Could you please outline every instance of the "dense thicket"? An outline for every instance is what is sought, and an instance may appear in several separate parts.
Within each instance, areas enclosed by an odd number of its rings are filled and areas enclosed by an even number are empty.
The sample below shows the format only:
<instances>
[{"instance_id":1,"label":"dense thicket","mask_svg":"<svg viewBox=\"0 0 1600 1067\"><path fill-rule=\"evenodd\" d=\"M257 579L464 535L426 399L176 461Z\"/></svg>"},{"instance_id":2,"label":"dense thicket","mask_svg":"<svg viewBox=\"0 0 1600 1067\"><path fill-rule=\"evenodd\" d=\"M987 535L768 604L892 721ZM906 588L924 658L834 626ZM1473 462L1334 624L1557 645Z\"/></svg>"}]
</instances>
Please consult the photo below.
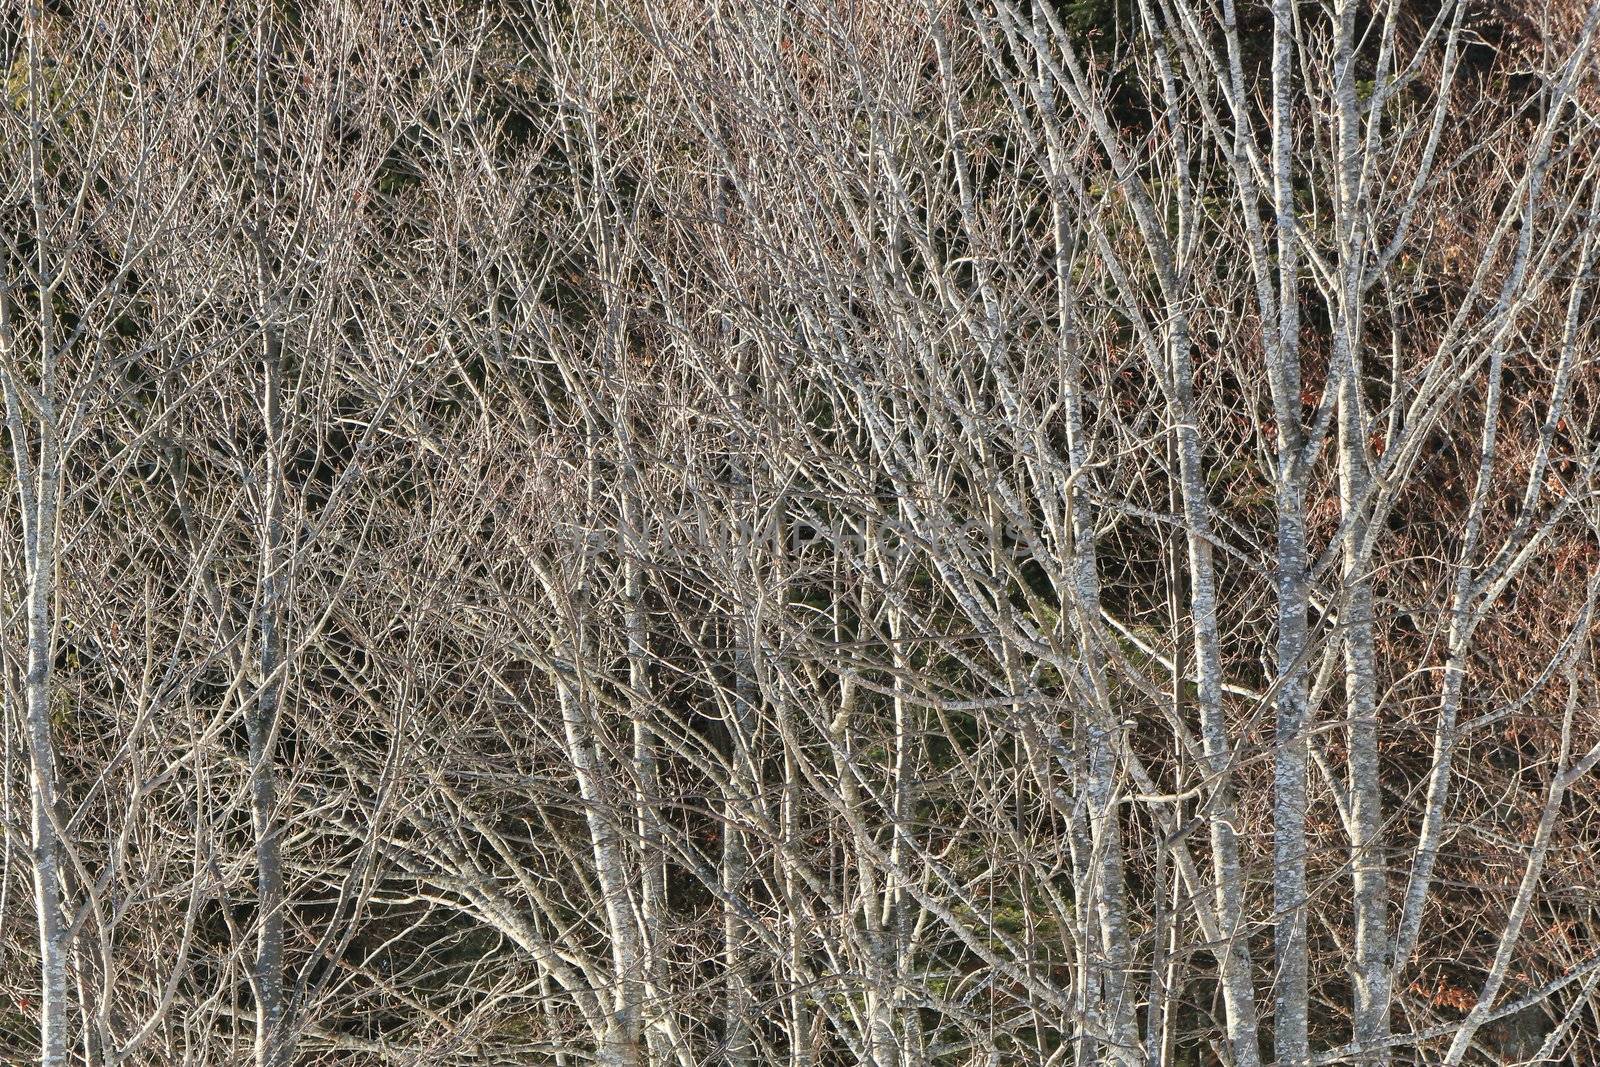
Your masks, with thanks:
<instances>
[{"instance_id":1,"label":"dense thicket","mask_svg":"<svg viewBox=\"0 0 1600 1067\"><path fill-rule=\"evenodd\" d=\"M0 30L0 378L5 406L0 587L4 712L0 874L0 1061L118 1064L1066 1065L1585 1064L1600 1054L1597 602L1600 598L1598 3L1465 0L595 0L523 5L390 0L10 3Z\"/></svg>"}]
</instances>

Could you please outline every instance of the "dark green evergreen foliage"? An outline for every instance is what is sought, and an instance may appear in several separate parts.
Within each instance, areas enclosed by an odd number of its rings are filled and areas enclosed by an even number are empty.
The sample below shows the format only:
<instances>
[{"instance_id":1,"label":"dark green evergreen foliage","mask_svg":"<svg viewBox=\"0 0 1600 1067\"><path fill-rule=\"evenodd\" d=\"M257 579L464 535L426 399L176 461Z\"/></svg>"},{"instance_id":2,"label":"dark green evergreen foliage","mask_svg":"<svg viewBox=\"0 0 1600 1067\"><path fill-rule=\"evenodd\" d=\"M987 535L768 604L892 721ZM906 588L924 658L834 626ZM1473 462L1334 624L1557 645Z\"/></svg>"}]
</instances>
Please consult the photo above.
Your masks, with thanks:
<instances>
[{"instance_id":1,"label":"dark green evergreen foliage","mask_svg":"<svg viewBox=\"0 0 1600 1067\"><path fill-rule=\"evenodd\" d=\"M1026 14L1032 14L1035 4L1044 5L1085 47L1097 49L1116 48L1117 42L1126 40L1135 30L1138 11L1135 0L1029 0L1018 7Z\"/></svg>"}]
</instances>

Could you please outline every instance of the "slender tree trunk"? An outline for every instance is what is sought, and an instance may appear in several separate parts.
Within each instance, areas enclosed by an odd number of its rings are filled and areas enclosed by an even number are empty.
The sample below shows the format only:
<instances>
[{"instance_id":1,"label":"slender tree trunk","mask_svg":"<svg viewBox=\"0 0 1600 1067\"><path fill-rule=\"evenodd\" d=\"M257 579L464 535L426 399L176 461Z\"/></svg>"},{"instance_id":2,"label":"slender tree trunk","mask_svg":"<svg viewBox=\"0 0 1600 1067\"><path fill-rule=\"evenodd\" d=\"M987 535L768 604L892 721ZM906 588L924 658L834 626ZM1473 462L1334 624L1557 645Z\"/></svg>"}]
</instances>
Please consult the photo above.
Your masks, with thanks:
<instances>
[{"instance_id":1,"label":"slender tree trunk","mask_svg":"<svg viewBox=\"0 0 1600 1067\"><path fill-rule=\"evenodd\" d=\"M51 597L49 574L54 568L52 537L39 544L28 581L28 662L26 680L26 717L30 759L32 855L42 979L41 1026L41 1063L47 1067L66 1063L68 1002L65 965L70 947L61 908L59 848L52 818L55 804L55 761L50 722L51 629L48 604ZM47 480L40 478L41 490L45 489Z\"/></svg>"},{"instance_id":2,"label":"slender tree trunk","mask_svg":"<svg viewBox=\"0 0 1600 1067\"><path fill-rule=\"evenodd\" d=\"M1389 933L1387 915L1387 877L1380 839L1383 821L1378 737L1376 656L1373 589L1366 556L1371 484L1362 382L1361 313L1366 254L1361 145L1361 105L1356 88L1356 0L1342 0L1336 11L1335 67L1338 170L1334 224L1338 239L1331 364L1339 377L1337 402L1342 566L1340 627L1343 637L1352 838L1351 849L1355 928L1353 1040L1373 1064L1389 1063Z\"/></svg>"},{"instance_id":3,"label":"slender tree trunk","mask_svg":"<svg viewBox=\"0 0 1600 1067\"><path fill-rule=\"evenodd\" d=\"M1273 0L1273 28L1271 145L1278 265L1275 329L1267 337L1268 374L1278 427L1274 476L1277 525L1275 592L1277 601L1276 698L1273 811L1274 861L1273 887L1275 979L1273 1041L1278 1067L1302 1067L1309 1062L1306 882L1307 728L1308 553L1305 518L1307 466L1303 459L1304 435L1300 410L1302 381L1299 350L1299 249L1294 184L1294 12L1290 0Z\"/></svg>"},{"instance_id":4,"label":"slender tree trunk","mask_svg":"<svg viewBox=\"0 0 1600 1067\"><path fill-rule=\"evenodd\" d=\"M285 669L283 635L285 585L288 580L283 512L284 449L282 296L277 276L279 268L269 248L274 179L269 161L268 127L272 111L269 60L275 44L269 15L262 12L256 26L256 59L251 146L256 217L248 223L255 256L257 314L262 317L260 418L266 442L265 469L257 497L260 516L255 630L257 663L256 691L245 713L249 764L249 803L256 869L256 944L253 975L256 1006L254 1055L257 1067L284 1067L290 1053L286 1039L287 1007L284 974L284 880L277 812L276 758Z\"/></svg>"},{"instance_id":5,"label":"slender tree trunk","mask_svg":"<svg viewBox=\"0 0 1600 1067\"><path fill-rule=\"evenodd\" d=\"M264 345L263 421L268 443L261 530L259 587L257 611L258 671L257 692L246 714L250 785L250 809L254 838L258 918L256 932L255 980L257 1001L255 1057L258 1067L280 1067L288 1061L287 1008L284 975L284 881L277 811L276 757L284 680L283 609L287 570L282 494L283 414L281 408L281 343L275 324L269 326Z\"/></svg>"},{"instance_id":6,"label":"slender tree trunk","mask_svg":"<svg viewBox=\"0 0 1600 1067\"><path fill-rule=\"evenodd\" d=\"M1277 731L1274 748L1274 789L1272 793L1272 903L1275 959L1274 1050L1281 1067L1302 1067L1310 1058L1306 953L1306 687L1307 623L1306 470L1302 464L1301 371L1299 364L1299 243L1294 195L1294 145L1293 78L1294 12L1287 0L1275 0L1272 10L1272 166L1278 249L1277 337L1268 322L1263 324L1277 424L1277 463L1274 476L1278 521L1277 562Z\"/></svg>"},{"instance_id":7,"label":"slender tree trunk","mask_svg":"<svg viewBox=\"0 0 1600 1067\"><path fill-rule=\"evenodd\" d=\"M730 775L723 807L721 889L723 896L723 959L725 968L723 1054L727 1067L744 1067L753 1063L756 1050L752 1025L755 1003L742 902L749 891L751 856L744 832L740 829L757 800L759 770L753 750L757 693L754 658L757 650L756 613L744 584L760 582L758 557L763 542L755 529L755 474L744 442L733 432L727 437L730 463L727 486L734 516L731 536L735 551L728 571L735 584L729 638L733 690L727 725ZM731 369L736 396L748 396L754 374L748 364L751 346L725 316L718 321L718 334L733 353ZM719 182L715 208L718 219L727 219L726 195Z\"/></svg>"},{"instance_id":8,"label":"slender tree trunk","mask_svg":"<svg viewBox=\"0 0 1600 1067\"><path fill-rule=\"evenodd\" d=\"M45 207L46 147L43 118L47 103L41 83L42 58L39 47L43 5L30 4L26 15L27 57L28 166L36 245L35 266L38 295L39 372L35 397L38 419L37 454L31 454L22 396L30 386L17 378L19 363L10 289L0 296L0 339L4 390L23 528L25 572L24 590L26 627L25 719L30 775L30 840L41 969L40 1039L42 1067L66 1064L68 1037L67 961L70 949L62 897L61 846L55 824L57 796L56 761L52 731L52 675L58 505L62 489L56 377L55 278L46 236L50 232Z\"/></svg>"},{"instance_id":9,"label":"slender tree trunk","mask_svg":"<svg viewBox=\"0 0 1600 1067\"><path fill-rule=\"evenodd\" d=\"M1169 327L1178 466L1186 539L1195 668L1194 673L1206 770L1214 784L1208 804L1219 935L1227 940L1218 953L1230 1045L1237 1067L1258 1067L1260 1060L1258 1026L1244 906L1243 878L1232 777L1233 752L1224 706L1216 576L1213 561L1212 529L1195 412L1193 373L1187 324L1181 316Z\"/></svg>"},{"instance_id":10,"label":"slender tree trunk","mask_svg":"<svg viewBox=\"0 0 1600 1067\"><path fill-rule=\"evenodd\" d=\"M640 1000L642 955L623 844L615 820L616 813L602 783L599 761L586 708L573 679L562 679L557 682L568 755L577 777L606 918L606 927L610 936L614 987L604 1031L598 1035L597 1062L604 1067L635 1067L639 1062L643 1018Z\"/></svg>"},{"instance_id":11,"label":"slender tree trunk","mask_svg":"<svg viewBox=\"0 0 1600 1067\"><path fill-rule=\"evenodd\" d=\"M1364 519L1368 483L1355 352L1336 342L1344 368L1339 401L1340 493L1346 509L1342 546L1344 594L1340 621L1343 632L1352 827L1351 853L1355 918L1355 960L1354 1041L1367 1053L1387 1063L1389 933L1387 919L1387 879L1380 839L1383 819L1379 759L1373 593L1363 550L1367 526Z\"/></svg>"},{"instance_id":12,"label":"slender tree trunk","mask_svg":"<svg viewBox=\"0 0 1600 1067\"><path fill-rule=\"evenodd\" d=\"M62 904L60 845L55 827L56 769L52 730L53 601L54 597L56 504L60 478L52 408L47 399L42 412L34 508L24 508L24 535L29 562L26 575L27 663L25 680L26 722L30 768L30 829L42 983L40 1014L42 1067L66 1064L68 1019L67 966L70 944ZM28 477L25 453L19 449L17 468L19 479ZM12 431L15 436L20 419L13 416ZM12 391L8 383L8 407Z\"/></svg>"},{"instance_id":13,"label":"slender tree trunk","mask_svg":"<svg viewBox=\"0 0 1600 1067\"><path fill-rule=\"evenodd\" d=\"M753 733L755 685L752 675L751 639L745 618L734 619L733 650L734 692L730 725L732 778L731 791L724 804L721 868L722 889L725 901L723 911L724 965L727 973L724 997L724 1054L729 1067L752 1064L755 1050L750 1024L754 1006L745 941L747 935L739 901L748 892L747 881L750 875L750 853L739 825L744 821L746 806L754 802L754 781L748 745Z\"/></svg>"}]
</instances>

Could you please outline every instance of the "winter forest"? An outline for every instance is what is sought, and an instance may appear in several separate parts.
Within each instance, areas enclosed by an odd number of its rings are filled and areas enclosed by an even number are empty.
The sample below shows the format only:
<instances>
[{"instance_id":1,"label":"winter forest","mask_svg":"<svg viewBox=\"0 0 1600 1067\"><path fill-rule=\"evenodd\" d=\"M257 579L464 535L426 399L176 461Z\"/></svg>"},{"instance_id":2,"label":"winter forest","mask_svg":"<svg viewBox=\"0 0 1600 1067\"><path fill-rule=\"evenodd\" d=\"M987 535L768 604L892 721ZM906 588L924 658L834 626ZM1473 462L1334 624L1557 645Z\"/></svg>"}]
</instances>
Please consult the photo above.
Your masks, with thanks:
<instances>
[{"instance_id":1,"label":"winter forest","mask_svg":"<svg viewBox=\"0 0 1600 1067\"><path fill-rule=\"evenodd\" d=\"M1584 1067L1600 1054L1600 0L0 0L0 1063L46 1067Z\"/></svg>"}]
</instances>

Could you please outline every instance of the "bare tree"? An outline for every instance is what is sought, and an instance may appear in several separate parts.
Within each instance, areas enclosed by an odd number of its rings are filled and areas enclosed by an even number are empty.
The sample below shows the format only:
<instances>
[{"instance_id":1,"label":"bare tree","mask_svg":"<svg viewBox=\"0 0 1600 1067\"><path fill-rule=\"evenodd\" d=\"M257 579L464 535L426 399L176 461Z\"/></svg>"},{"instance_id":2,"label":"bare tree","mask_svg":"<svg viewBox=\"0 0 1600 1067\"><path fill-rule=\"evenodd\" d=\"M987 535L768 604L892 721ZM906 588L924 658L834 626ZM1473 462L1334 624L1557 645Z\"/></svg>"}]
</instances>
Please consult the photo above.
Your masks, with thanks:
<instances>
[{"instance_id":1,"label":"bare tree","mask_svg":"<svg viewBox=\"0 0 1600 1067\"><path fill-rule=\"evenodd\" d=\"M1600 246L1594 3L1523 12L1460 0L985 2L216 3L190 10L135 2L8 12L0 359L13 504L4 517L6 723L0 1046L41 1063L473 1063L1256 1066L1582 1062L1596 1053L1594 613L1600 600L1593 291Z\"/></svg>"}]
</instances>

